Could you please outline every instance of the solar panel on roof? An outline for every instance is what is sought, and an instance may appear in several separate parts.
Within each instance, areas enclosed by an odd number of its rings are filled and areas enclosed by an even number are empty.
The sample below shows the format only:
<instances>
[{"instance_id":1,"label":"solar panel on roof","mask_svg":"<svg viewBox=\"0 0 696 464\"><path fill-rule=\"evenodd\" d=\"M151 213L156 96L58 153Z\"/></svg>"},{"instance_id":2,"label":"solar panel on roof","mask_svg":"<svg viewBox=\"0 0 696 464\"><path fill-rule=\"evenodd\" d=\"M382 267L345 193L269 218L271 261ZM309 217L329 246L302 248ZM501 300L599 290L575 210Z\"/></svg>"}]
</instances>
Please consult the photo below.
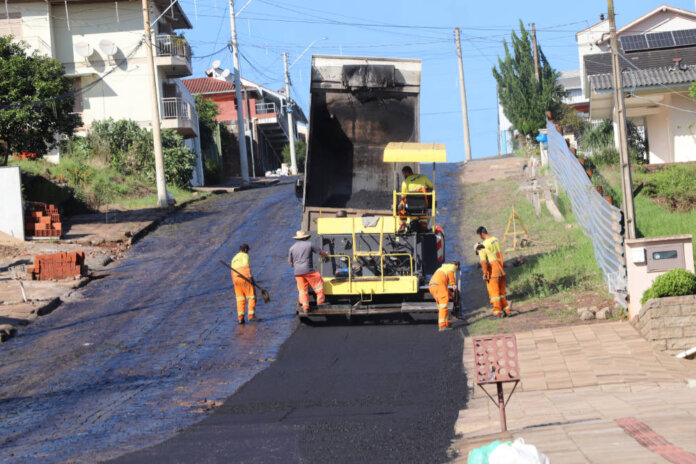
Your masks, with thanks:
<instances>
[{"instance_id":1,"label":"solar panel on roof","mask_svg":"<svg viewBox=\"0 0 696 464\"><path fill-rule=\"evenodd\" d=\"M648 44L650 49L657 48L663 48L676 46L673 38L671 30L666 32L661 32L646 34Z\"/></svg>"},{"instance_id":2,"label":"solar panel on roof","mask_svg":"<svg viewBox=\"0 0 696 464\"><path fill-rule=\"evenodd\" d=\"M622 49L626 52L630 51L643 50L648 48L647 41L645 35L631 35L623 36L619 37L621 44Z\"/></svg>"},{"instance_id":3,"label":"solar panel on roof","mask_svg":"<svg viewBox=\"0 0 696 464\"><path fill-rule=\"evenodd\" d=\"M692 29L686 30L673 31L676 46L695 45L696 43L696 29Z\"/></svg>"}]
</instances>

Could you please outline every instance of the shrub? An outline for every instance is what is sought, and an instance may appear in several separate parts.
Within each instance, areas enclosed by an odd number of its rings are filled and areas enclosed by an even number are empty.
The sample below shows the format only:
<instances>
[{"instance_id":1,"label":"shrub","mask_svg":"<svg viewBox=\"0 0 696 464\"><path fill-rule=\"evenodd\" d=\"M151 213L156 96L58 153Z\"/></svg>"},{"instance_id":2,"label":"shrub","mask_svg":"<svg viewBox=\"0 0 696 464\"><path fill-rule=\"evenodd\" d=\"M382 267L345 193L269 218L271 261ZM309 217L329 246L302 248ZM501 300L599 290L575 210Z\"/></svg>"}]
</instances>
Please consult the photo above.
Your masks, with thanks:
<instances>
[{"instance_id":1,"label":"shrub","mask_svg":"<svg viewBox=\"0 0 696 464\"><path fill-rule=\"evenodd\" d=\"M110 118L92 123L90 134L84 137L74 137L64 145L65 152L68 158L82 165L87 164L109 166L122 175L130 175L153 182L155 181L155 165L151 132L131 120L114 120ZM188 187L196 161L196 156L184 143L182 137L172 130L162 130L163 155L165 167L165 177L167 182L183 188Z\"/></svg>"},{"instance_id":2,"label":"shrub","mask_svg":"<svg viewBox=\"0 0 696 464\"><path fill-rule=\"evenodd\" d=\"M306 143L301 139L296 139L295 144L296 160L298 172L304 172L305 162L307 147ZM283 148L282 153L283 162L287 164L290 168L291 162L290 144L286 144Z\"/></svg>"},{"instance_id":3,"label":"shrub","mask_svg":"<svg viewBox=\"0 0 696 464\"><path fill-rule=\"evenodd\" d=\"M644 292L640 304L644 304L647 300L657 298L672 296L679 296L696 294L696 274L683 269L673 269L655 279L652 286Z\"/></svg>"}]
</instances>

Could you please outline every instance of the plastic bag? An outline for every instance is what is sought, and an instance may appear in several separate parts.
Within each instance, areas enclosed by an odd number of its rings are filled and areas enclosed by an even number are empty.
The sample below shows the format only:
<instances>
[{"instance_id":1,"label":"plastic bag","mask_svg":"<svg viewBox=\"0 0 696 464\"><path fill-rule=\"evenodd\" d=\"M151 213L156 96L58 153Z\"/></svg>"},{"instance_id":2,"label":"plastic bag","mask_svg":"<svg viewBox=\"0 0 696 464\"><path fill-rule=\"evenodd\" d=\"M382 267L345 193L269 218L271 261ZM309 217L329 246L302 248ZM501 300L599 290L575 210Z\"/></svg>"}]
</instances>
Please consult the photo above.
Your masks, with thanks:
<instances>
[{"instance_id":1,"label":"plastic bag","mask_svg":"<svg viewBox=\"0 0 696 464\"><path fill-rule=\"evenodd\" d=\"M489 444L475 449L471 450L468 455L467 464L489 464L489 456L495 449L501 445L501 443L498 439Z\"/></svg>"},{"instance_id":2,"label":"plastic bag","mask_svg":"<svg viewBox=\"0 0 696 464\"><path fill-rule=\"evenodd\" d=\"M540 453L534 445L525 444L523 438L518 438L513 442L507 442L503 443L490 453L488 464L550 464L548 457L542 453Z\"/></svg>"}]
</instances>

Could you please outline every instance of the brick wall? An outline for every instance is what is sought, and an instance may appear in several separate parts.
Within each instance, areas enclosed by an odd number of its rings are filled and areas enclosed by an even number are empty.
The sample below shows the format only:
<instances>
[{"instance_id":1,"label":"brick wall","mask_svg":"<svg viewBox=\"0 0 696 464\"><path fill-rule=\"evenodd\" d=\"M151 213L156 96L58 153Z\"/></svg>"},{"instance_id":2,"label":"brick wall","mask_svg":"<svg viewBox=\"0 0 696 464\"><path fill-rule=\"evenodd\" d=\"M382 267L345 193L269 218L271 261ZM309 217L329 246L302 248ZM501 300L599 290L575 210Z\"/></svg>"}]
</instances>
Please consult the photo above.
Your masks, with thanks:
<instances>
[{"instance_id":1,"label":"brick wall","mask_svg":"<svg viewBox=\"0 0 696 464\"><path fill-rule=\"evenodd\" d=\"M687 295L689 296L667 297L648 300L642 307L639 313L631 322L640 333L658 349L674 354L696 346L696 295Z\"/></svg>"}]
</instances>

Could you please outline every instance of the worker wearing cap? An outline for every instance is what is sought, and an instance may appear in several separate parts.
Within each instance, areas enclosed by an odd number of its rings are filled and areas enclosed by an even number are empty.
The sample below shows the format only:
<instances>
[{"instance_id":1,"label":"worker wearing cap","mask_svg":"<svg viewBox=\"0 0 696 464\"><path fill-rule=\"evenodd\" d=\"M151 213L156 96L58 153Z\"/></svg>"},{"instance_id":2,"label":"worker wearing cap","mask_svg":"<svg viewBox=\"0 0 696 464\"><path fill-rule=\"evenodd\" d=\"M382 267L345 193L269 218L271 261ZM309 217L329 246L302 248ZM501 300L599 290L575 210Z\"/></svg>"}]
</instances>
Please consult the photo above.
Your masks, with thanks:
<instances>
[{"instance_id":1,"label":"worker wearing cap","mask_svg":"<svg viewBox=\"0 0 696 464\"><path fill-rule=\"evenodd\" d=\"M325 297L322 277L319 272L314 269L313 259L314 253L318 253L322 258L328 256L328 253L322 250L307 239L311 236L303 231L297 231L293 238L297 242L289 249L288 263L293 267L297 285L300 303L304 312L309 311L309 290L310 284L315 293L317 305L321 305L325 303Z\"/></svg>"},{"instance_id":2,"label":"worker wearing cap","mask_svg":"<svg viewBox=\"0 0 696 464\"><path fill-rule=\"evenodd\" d=\"M487 230L484 226L480 226L476 232L482 240L480 244L482 248L476 247L476 252L479 257L483 272L483 276L486 281L490 301L493 305L493 315L497 317L503 317L510 314L510 305L506 297L506 275L504 270L503 259L500 244L497 238L488 234Z\"/></svg>"},{"instance_id":3,"label":"worker wearing cap","mask_svg":"<svg viewBox=\"0 0 696 464\"><path fill-rule=\"evenodd\" d=\"M239 324L244 324L245 308L248 304L248 319L250 322L256 320L255 316L256 298L255 288L252 284L253 278L250 267L250 262L248 253L250 248L248 244L245 243L240 246L239 251L234 257L231 262L231 271L237 302L237 315Z\"/></svg>"},{"instance_id":4,"label":"worker wearing cap","mask_svg":"<svg viewBox=\"0 0 696 464\"><path fill-rule=\"evenodd\" d=\"M433 275L429 283L429 290L436 302L438 310L438 326L440 332L451 330L448 310L448 306L450 297L450 292L454 292L457 290L456 279L456 273L460 268L460 264L458 260L453 262L443 264Z\"/></svg>"},{"instance_id":5,"label":"worker wearing cap","mask_svg":"<svg viewBox=\"0 0 696 464\"><path fill-rule=\"evenodd\" d=\"M402 168L402 174L404 178L401 187L401 193L404 194L421 192L423 193L432 192L433 186L432 182L424 175L420 174L414 174L412 169L409 165ZM405 229L407 219L406 217L405 204L407 197L405 194L401 199L399 207L400 224L400 230ZM418 218L420 224L422 228L427 229L428 225L428 216ZM427 195L426 199L429 207L431 195Z\"/></svg>"}]
</instances>

